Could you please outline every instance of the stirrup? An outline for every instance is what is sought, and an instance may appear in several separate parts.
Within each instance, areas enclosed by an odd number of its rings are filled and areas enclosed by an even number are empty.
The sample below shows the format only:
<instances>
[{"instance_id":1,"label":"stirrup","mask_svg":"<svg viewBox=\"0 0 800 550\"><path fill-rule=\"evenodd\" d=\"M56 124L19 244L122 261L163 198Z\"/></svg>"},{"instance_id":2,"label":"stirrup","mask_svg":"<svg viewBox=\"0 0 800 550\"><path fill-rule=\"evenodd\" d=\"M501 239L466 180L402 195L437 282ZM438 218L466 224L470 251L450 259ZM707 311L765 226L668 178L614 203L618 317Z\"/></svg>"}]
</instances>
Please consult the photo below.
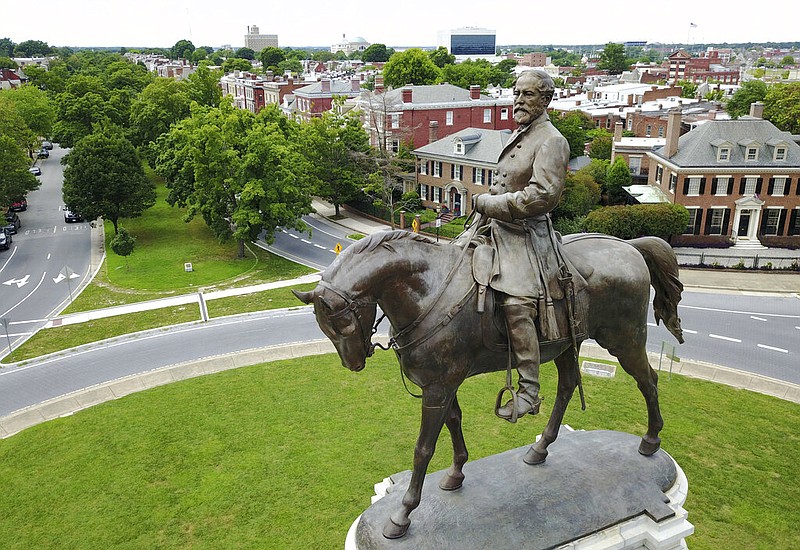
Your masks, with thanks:
<instances>
[{"instance_id":1,"label":"stirrup","mask_svg":"<svg viewBox=\"0 0 800 550\"><path fill-rule=\"evenodd\" d=\"M518 418L518 400L517 393L512 387L506 386L500 390L496 398L495 409L495 415L500 418L508 421L512 423L516 423ZM506 392L509 392L511 396L512 412L511 416L509 417L501 415L499 411L500 409L503 396Z\"/></svg>"}]
</instances>

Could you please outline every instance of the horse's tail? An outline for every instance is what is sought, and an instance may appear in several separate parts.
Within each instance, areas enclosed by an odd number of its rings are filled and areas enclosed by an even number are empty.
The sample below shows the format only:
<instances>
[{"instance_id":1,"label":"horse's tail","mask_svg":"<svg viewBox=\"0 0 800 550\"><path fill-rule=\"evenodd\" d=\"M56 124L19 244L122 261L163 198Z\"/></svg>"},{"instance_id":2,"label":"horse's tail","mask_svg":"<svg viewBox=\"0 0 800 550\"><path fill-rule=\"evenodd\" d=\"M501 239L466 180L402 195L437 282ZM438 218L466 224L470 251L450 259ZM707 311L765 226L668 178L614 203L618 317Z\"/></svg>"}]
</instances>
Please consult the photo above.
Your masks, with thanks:
<instances>
[{"instance_id":1,"label":"horse's tail","mask_svg":"<svg viewBox=\"0 0 800 550\"><path fill-rule=\"evenodd\" d=\"M651 283L655 290L653 304L656 322L663 320L665 326L680 343L684 342L677 308L684 287L678 276L679 270L676 256L670 245L660 238L656 237L642 237L627 241L641 253L645 260L651 276Z\"/></svg>"}]
</instances>

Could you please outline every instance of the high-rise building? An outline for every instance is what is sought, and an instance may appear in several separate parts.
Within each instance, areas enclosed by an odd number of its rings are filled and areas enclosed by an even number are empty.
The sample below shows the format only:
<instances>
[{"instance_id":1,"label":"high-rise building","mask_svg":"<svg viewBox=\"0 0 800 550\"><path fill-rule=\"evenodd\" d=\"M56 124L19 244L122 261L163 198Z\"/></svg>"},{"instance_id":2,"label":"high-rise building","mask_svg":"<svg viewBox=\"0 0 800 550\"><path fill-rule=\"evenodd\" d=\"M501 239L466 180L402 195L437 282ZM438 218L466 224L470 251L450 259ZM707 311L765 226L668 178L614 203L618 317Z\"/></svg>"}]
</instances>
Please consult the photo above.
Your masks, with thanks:
<instances>
[{"instance_id":1,"label":"high-rise building","mask_svg":"<svg viewBox=\"0 0 800 550\"><path fill-rule=\"evenodd\" d=\"M445 31L440 31L438 34L437 46L442 46L448 49L450 54L458 56L474 56L478 55L487 56L494 56L496 52L496 31L484 28L470 27L466 27Z\"/></svg>"},{"instance_id":2,"label":"high-rise building","mask_svg":"<svg viewBox=\"0 0 800 550\"><path fill-rule=\"evenodd\" d=\"M244 46L251 49L255 52L259 52L268 47L278 47L278 38L277 34L260 34L258 25L247 26L247 33L244 37Z\"/></svg>"}]
</instances>

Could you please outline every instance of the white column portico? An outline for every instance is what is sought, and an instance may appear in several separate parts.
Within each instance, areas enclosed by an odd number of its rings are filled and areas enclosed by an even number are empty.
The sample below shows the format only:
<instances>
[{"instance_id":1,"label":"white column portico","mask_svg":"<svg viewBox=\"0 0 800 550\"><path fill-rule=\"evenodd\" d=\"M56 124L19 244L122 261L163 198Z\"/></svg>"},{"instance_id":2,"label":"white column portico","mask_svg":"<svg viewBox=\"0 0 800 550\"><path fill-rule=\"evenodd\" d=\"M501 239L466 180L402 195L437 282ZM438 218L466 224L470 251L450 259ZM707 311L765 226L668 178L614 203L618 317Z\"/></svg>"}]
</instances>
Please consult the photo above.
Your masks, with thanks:
<instances>
[{"instance_id":1,"label":"white column portico","mask_svg":"<svg viewBox=\"0 0 800 550\"><path fill-rule=\"evenodd\" d=\"M757 195L753 195L743 197L735 201L735 212L731 232L732 240L735 248L765 248L758 239L758 230L760 223L762 209L765 202L757 197Z\"/></svg>"}]
</instances>

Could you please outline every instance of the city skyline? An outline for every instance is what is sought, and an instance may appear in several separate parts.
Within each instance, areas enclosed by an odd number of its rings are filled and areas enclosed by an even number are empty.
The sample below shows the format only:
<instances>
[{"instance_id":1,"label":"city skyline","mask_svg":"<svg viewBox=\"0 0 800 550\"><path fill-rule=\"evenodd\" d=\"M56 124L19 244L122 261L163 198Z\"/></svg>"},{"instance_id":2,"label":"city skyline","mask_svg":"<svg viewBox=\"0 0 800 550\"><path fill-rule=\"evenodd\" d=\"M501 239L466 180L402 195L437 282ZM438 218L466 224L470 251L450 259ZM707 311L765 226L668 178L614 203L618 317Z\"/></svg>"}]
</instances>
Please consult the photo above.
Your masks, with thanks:
<instances>
[{"instance_id":1,"label":"city skyline","mask_svg":"<svg viewBox=\"0 0 800 550\"><path fill-rule=\"evenodd\" d=\"M787 0L777 0L770 5L769 13L718 7L685 0L675 0L669 4L629 6L616 1L602 5L584 0L578 0L547 10L531 11L531 16L541 16L545 21L536 29L533 22L526 28L513 13L514 5L490 11L485 3L468 0L433 3L411 0L396 8L381 3L357 1L332 14L330 4L312 0L303 5L304 18L293 11L275 17L278 7L268 5L245 12L220 9L220 3L209 0L145 0L124 4L110 0L57 0L33 9L25 3L15 2L4 9L5 28L0 35L18 43L28 40L40 40L57 47L169 47L179 40L188 39L196 46L243 46L248 25L258 25L262 34L277 34L280 47L329 46L345 36L349 39L361 36L371 43L382 43L392 47L434 47L439 31L463 27L480 27L496 30L497 45L602 44L610 42L641 41L668 44L767 42L791 42L800 40L791 14L795 5Z\"/></svg>"}]
</instances>

